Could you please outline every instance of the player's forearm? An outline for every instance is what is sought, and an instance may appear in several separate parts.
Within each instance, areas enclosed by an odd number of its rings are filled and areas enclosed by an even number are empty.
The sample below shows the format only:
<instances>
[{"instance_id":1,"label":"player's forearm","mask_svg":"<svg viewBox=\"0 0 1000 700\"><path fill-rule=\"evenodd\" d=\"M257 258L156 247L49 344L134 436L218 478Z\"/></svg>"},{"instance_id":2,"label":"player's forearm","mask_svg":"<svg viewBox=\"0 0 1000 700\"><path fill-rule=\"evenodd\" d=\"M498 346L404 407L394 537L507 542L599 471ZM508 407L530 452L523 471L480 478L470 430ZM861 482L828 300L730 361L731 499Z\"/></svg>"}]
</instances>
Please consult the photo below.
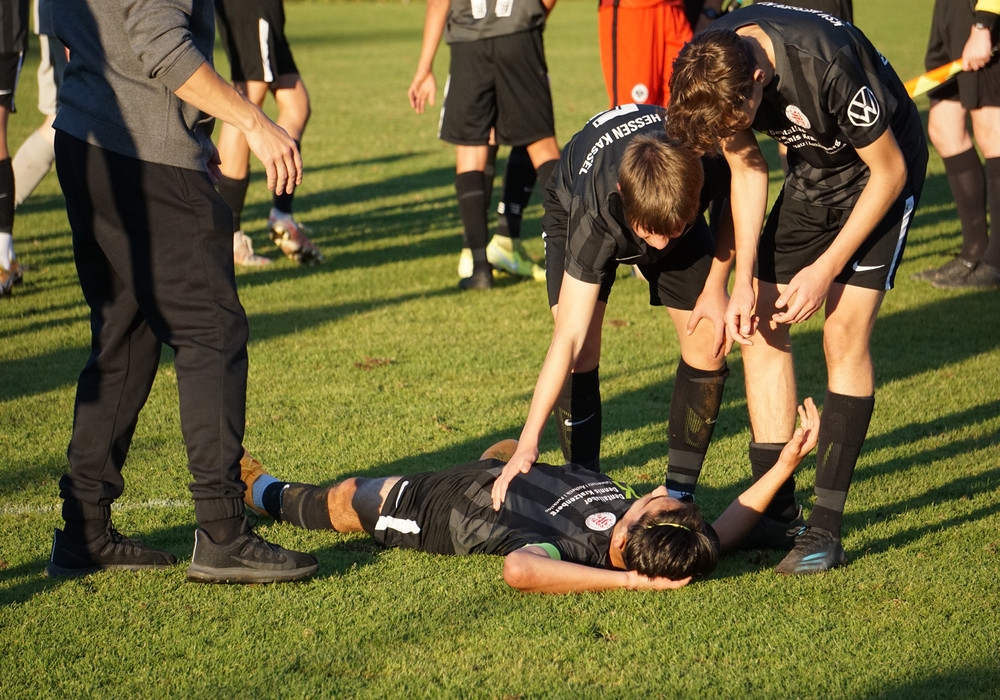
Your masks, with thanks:
<instances>
[{"instance_id":1,"label":"player's forearm","mask_svg":"<svg viewBox=\"0 0 1000 700\"><path fill-rule=\"evenodd\" d=\"M724 154L731 169L731 189L730 198L734 232L736 259L736 278L738 282L750 284L752 280L756 261L757 247L767 205L768 187L768 166L751 132L741 132L724 144Z\"/></svg>"},{"instance_id":2,"label":"player's forearm","mask_svg":"<svg viewBox=\"0 0 1000 700\"><path fill-rule=\"evenodd\" d=\"M525 446L537 448L546 423L553 410L578 354L578 349L571 339L559 336L557 331L547 353L534 390L527 418L518 441Z\"/></svg>"},{"instance_id":3,"label":"player's forearm","mask_svg":"<svg viewBox=\"0 0 1000 700\"><path fill-rule=\"evenodd\" d=\"M201 65L175 92L178 98L203 112L232 125L245 134L262 125L266 119L264 113L234 89L206 62Z\"/></svg>"},{"instance_id":4,"label":"player's forearm","mask_svg":"<svg viewBox=\"0 0 1000 700\"><path fill-rule=\"evenodd\" d=\"M439 44L443 35L449 11L449 0L428 0L425 18L421 51L417 69L417 73L432 72L434 61Z\"/></svg>"},{"instance_id":5,"label":"player's forearm","mask_svg":"<svg viewBox=\"0 0 1000 700\"><path fill-rule=\"evenodd\" d=\"M504 580L509 586L524 592L558 594L602 591L636 587L635 572L597 568L518 551L505 557L503 571Z\"/></svg>"},{"instance_id":6,"label":"player's forearm","mask_svg":"<svg viewBox=\"0 0 1000 700\"><path fill-rule=\"evenodd\" d=\"M715 234L716 242L715 253L705 287L718 286L726 290L736 251L735 237L731 207L727 204L720 214L720 219L716 226Z\"/></svg>"},{"instance_id":7,"label":"player's forearm","mask_svg":"<svg viewBox=\"0 0 1000 700\"><path fill-rule=\"evenodd\" d=\"M781 486L794 471L797 463L793 464L779 457L778 462L768 472L730 504L720 517L712 524L720 541L721 552L731 551L743 540L760 518Z\"/></svg>"}]
</instances>

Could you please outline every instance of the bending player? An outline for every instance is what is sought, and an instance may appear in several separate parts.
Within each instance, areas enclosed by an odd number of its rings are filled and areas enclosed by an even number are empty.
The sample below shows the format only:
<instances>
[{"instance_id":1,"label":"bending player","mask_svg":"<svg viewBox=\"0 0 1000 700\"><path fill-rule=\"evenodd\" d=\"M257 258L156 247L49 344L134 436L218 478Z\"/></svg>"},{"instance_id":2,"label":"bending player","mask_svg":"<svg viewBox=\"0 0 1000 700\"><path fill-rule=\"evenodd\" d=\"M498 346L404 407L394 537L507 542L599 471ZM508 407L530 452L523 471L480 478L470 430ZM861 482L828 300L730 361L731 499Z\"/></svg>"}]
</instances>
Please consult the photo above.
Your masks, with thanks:
<instances>
[{"instance_id":1,"label":"bending player","mask_svg":"<svg viewBox=\"0 0 1000 700\"><path fill-rule=\"evenodd\" d=\"M503 574L506 584L526 592L565 593L619 589L644 590L675 589L714 571L719 555L735 548L757 520L778 488L816 444L820 416L811 398L797 409L801 423L771 471L742 494L710 525L704 521L696 505L669 497L662 485L644 497L606 476L573 464L557 466L539 464L511 484L502 508L497 512L491 506L491 488L503 468L502 458L516 449L516 442L508 439L487 450L478 461L435 472L376 478L351 478L327 487L281 481L264 471L262 465L246 453L241 463L246 503L253 509L305 529L369 533L379 545L443 554L495 554L504 556Z\"/></svg>"},{"instance_id":2,"label":"bending player","mask_svg":"<svg viewBox=\"0 0 1000 700\"><path fill-rule=\"evenodd\" d=\"M767 3L756 3L716 21L711 30L695 36L675 61L667 132L704 153L721 149L732 169L731 193L737 252L735 279L726 317L728 334L741 344L752 433L750 456L755 477L768 470L794 427L788 416L797 401L789 326L803 322L825 306L823 338L828 380L818 454L815 507L778 572L808 575L846 562L840 536L845 501L874 407L874 369L868 345L883 297L892 286L906 241L908 227L922 189L928 155L920 115L891 66L858 29L828 14ZM788 145L788 171L784 185L761 233L768 196L768 167L752 130L757 129ZM773 502L769 514L778 521L799 518L791 479Z\"/></svg>"},{"instance_id":3,"label":"bending player","mask_svg":"<svg viewBox=\"0 0 1000 700\"><path fill-rule=\"evenodd\" d=\"M728 194L728 169L720 157L701 159L666 138L661 107L628 104L597 115L565 146L558 166L545 191L543 220L549 302L555 321L554 334L538 379L517 451L494 488L493 503L498 508L508 484L519 473L527 472L538 457L541 432L554 408L565 461L599 471L602 413L599 376L602 326L607 303L619 264L638 265L649 285L651 306L665 306L677 334L681 351L670 405L667 484L672 496L679 498L693 494L721 404L723 386L728 375L723 316L728 298L726 290L732 253L732 233L728 211L723 217L717 242L701 214L716 196Z\"/></svg>"}]
</instances>

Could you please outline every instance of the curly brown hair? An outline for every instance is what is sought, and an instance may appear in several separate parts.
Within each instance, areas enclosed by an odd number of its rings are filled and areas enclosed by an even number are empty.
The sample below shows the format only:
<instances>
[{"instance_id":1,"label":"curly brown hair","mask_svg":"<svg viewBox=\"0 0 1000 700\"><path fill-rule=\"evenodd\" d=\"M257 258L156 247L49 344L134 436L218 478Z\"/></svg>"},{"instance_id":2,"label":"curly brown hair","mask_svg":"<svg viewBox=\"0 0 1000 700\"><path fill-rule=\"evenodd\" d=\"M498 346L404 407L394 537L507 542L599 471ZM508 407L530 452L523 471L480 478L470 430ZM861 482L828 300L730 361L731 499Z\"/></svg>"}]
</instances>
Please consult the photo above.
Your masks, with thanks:
<instances>
[{"instance_id":1,"label":"curly brown hair","mask_svg":"<svg viewBox=\"0 0 1000 700\"><path fill-rule=\"evenodd\" d=\"M683 142L699 153L710 153L718 150L720 140L730 134L745 117L744 107L753 87L754 74L757 64L750 45L733 30L711 30L696 35L681 51L674 63L670 84L671 99L667 109L666 129L670 136Z\"/></svg>"}]
</instances>

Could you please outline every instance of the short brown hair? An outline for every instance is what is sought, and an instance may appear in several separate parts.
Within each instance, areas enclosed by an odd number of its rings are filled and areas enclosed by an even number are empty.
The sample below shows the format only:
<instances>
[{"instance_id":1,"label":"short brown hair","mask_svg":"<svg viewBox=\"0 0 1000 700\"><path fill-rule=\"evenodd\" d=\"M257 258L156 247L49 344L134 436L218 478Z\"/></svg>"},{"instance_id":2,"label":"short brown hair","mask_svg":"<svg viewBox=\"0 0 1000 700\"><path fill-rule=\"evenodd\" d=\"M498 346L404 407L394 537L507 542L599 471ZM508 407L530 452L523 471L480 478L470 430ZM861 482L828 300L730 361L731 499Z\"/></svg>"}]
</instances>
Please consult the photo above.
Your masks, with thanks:
<instances>
[{"instance_id":1,"label":"short brown hair","mask_svg":"<svg viewBox=\"0 0 1000 700\"><path fill-rule=\"evenodd\" d=\"M627 146L619 165L618 181L626 217L631 225L640 227L650 233L668 236L678 234L699 214L700 193L704 177L700 158L679 142L656 136L636 136Z\"/></svg>"},{"instance_id":2,"label":"short brown hair","mask_svg":"<svg viewBox=\"0 0 1000 700\"><path fill-rule=\"evenodd\" d=\"M732 30L711 30L696 35L681 51L674 63L670 84L671 97L666 127L669 135L687 144L698 153L716 152L720 140L744 118L743 108L751 93L754 75L757 64L749 44Z\"/></svg>"}]
</instances>

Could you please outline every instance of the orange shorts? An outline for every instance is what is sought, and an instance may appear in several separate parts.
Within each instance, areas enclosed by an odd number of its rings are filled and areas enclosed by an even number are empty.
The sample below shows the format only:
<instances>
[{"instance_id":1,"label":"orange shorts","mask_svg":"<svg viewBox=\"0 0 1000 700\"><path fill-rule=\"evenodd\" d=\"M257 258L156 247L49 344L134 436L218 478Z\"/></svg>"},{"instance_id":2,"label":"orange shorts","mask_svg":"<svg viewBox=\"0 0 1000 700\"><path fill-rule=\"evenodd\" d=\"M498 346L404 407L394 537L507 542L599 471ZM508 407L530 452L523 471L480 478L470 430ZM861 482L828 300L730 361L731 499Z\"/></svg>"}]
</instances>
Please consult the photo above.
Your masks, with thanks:
<instances>
[{"instance_id":1,"label":"orange shorts","mask_svg":"<svg viewBox=\"0 0 1000 700\"><path fill-rule=\"evenodd\" d=\"M692 31L686 15L683 0L601 0L599 8L599 33L602 68L611 107L632 102L666 106L669 99L669 82L673 61L685 43L691 39Z\"/></svg>"}]
</instances>

